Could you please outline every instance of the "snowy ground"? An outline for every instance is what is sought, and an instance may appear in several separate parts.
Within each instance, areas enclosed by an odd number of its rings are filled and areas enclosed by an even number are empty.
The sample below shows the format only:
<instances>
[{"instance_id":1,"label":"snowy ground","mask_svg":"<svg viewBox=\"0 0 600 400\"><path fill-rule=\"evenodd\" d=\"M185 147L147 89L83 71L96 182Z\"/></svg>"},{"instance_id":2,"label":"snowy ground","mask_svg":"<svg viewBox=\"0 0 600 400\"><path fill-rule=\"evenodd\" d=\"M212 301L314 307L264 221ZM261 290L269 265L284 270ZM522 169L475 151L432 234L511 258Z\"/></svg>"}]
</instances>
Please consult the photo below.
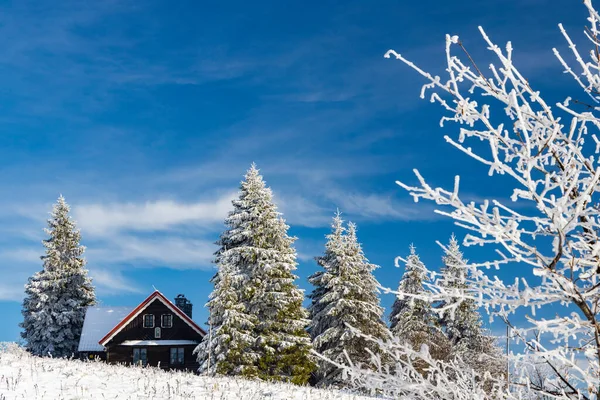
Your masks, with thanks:
<instances>
[{"instance_id":1,"label":"snowy ground","mask_svg":"<svg viewBox=\"0 0 600 400\"><path fill-rule=\"evenodd\" d=\"M329 400L359 400L368 398L336 392L283 384L270 384L239 379L203 377L187 373L172 373L153 368L137 368L109 365L99 362L87 362L33 357L14 345L0 345L0 400L27 399L62 399L66 400L85 399L126 399L135 400L166 399L247 400L251 399L292 400L300 399Z\"/></svg>"}]
</instances>

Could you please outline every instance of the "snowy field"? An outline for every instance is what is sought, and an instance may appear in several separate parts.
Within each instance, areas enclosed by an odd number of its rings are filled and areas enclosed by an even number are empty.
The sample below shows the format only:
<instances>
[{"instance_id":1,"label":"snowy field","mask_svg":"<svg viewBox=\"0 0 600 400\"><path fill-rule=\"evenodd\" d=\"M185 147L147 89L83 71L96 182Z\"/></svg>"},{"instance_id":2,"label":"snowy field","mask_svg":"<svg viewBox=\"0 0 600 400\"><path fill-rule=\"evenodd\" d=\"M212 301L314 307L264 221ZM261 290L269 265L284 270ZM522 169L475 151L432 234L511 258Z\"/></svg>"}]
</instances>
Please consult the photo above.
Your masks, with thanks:
<instances>
[{"instance_id":1,"label":"snowy field","mask_svg":"<svg viewBox=\"0 0 600 400\"><path fill-rule=\"evenodd\" d=\"M85 399L129 399L133 400L168 399L191 399L248 400L252 399L293 400L297 399L334 400L358 400L369 398L337 392L284 384L270 384L239 379L203 377L181 372L172 373L153 368L137 368L109 365L99 362L87 362L33 357L14 345L0 345L0 400L27 399L62 399L66 400Z\"/></svg>"}]
</instances>

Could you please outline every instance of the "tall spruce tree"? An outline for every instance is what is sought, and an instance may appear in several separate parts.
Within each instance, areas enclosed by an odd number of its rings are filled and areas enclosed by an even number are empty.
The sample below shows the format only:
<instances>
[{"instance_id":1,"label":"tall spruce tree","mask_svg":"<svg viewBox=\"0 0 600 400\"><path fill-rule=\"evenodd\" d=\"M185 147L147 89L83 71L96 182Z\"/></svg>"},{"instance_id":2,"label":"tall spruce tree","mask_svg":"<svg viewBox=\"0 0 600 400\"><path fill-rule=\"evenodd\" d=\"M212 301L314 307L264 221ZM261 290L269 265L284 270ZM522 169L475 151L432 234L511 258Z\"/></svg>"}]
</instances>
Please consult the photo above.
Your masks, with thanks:
<instances>
[{"instance_id":1,"label":"tall spruce tree","mask_svg":"<svg viewBox=\"0 0 600 400\"><path fill-rule=\"evenodd\" d=\"M397 297L393 304L390 316L390 330L399 340L409 344L415 350L419 350L423 345L427 345L432 356L438 359L447 359L450 351L450 346L434 316L431 302L410 295L426 296L428 292L424 287L424 283L428 278L427 269L416 252L415 247L411 245L403 276L399 284L398 292L407 294Z\"/></svg>"},{"instance_id":2,"label":"tall spruce tree","mask_svg":"<svg viewBox=\"0 0 600 400\"><path fill-rule=\"evenodd\" d=\"M281 217L272 198L272 192L266 185L254 163L246 175L246 181L241 185L245 188L238 204L245 209L251 217L247 227L252 234L252 241L243 250L248 260L247 269L250 279L247 286L248 310L259 320L256 326L257 350L260 356L258 365L260 377L267 380L286 381L298 384L305 384L316 367L311 356L312 345L306 329L309 322L307 310L302 306L304 295L295 282L298 277L292 273L297 267L296 252L292 245L295 239L287 234L289 228Z\"/></svg>"},{"instance_id":3,"label":"tall spruce tree","mask_svg":"<svg viewBox=\"0 0 600 400\"><path fill-rule=\"evenodd\" d=\"M346 363L346 354L354 363L369 364L370 355L367 349L376 354L382 353L376 343L364 338L361 334L384 340L390 337L389 331L382 318L384 312L378 296L378 283L372 272L378 267L368 262L356 236L356 226L351 222L345 230L339 212L332 221L332 233L328 235L324 256L315 259L323 269L312 275L308 280L316 287L310 296L312 303L310 307L311 323L309 328L315 350L330 360L342 363ZM348 383L343 377L342 370L326 361L319 361L319 369L316 375L316 384L320 386L346 387ZM351 326L361 333L352 332L347 325Z\"/></svg>"},{"instance_id":4,"label":"tall spruce tree","mask_svg":"<svg viewBox=\"0 0 600 400\"><path fill-rule=\"evenodd\" d=\"M452 357L459 357L470 367L480 372L488 371L496 377L505 374L505 366L501 349L496 345L496 339L484 330L480 313L474 300L462 298L469 292L469 286L467 282L467 271L465 267L467 262L464 258L457 240L453 234L442 258L444 265L441 272L442 276L439 282L439 286L450 292L455 292L456 296L452 297L438 306L442 308L447 307L453 310L444 312L441 320L441 324L452 347Z\"/></svg>"},{"instance_id":5,"label":"tall spruce tree","mask_svg":"<svg viewBox=\"0 0 600 400\"><path fill-rule=\"evenodd\" d=\"M43 269L33 275L25 286L25 296L22 312L24 319L20 325L24 330L20 335L25 339L27 349L35 355L50 355L54 357L67 357L76 353L84 319L86 308L96 303L94 288L85 268L86 262L83 256L85 247L80 245L80 233L69 215L70 208L61 195L53 208L46 232L50 237L43 241L47 253L41 257L43 261Z\"/></svg>"},{"instance_id":6,"label":"tall spruce tree","mask_svg":"<svg viewBox=\"0 0 600 400\"><path fill-rule=\"evenodd\" d=\"M235 341L235 355L222 361L217 367L232 374L239 373L246 376L255 376L267 380L286 381L299 384L306 383L315 367L311 354L312 346L306 328L308 324L307 311L302 307L303 293L295 283L296 277L293 273L297 266L295 250L292 245L295 239L287 235L288 227L277 211L271 191L267 186L253 163L241 184L239 198L233 201L234 210L230 213L226 221L227 229L221 236L217 262L222 275L215 282L215 290L222 290L226 295L216 293L211 299L211 311L217 322L213 327L216 333L225 332L223 343L230 338ZM236 371L229 366L241 361L244 366ZM225 319L220 319L219 312L229 316L229 325L224 325ZM230 345L223 347L223 352L228 353ZM235 334L228 333L227 329L235 329ZM203 360L203 352L199 351L199 357ZM231 289L223 289L226 285L231 285ZM231 279L222 279L228 275Z\"/></svg>"}]
</instances>

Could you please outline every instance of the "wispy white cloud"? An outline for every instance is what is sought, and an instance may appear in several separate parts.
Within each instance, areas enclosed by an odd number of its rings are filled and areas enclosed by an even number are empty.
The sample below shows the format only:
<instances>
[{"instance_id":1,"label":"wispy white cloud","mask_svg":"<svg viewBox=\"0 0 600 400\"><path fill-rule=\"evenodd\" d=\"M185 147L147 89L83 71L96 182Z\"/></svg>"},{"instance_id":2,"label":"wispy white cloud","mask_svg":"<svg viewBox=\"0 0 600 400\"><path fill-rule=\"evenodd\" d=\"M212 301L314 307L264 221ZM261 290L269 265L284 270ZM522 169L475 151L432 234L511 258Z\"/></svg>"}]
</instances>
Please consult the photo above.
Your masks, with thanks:
<instances>
[{"instance_id":1,"label":"wispy white cloud","mask_svg":"<svg viewBox=\"0 0 600 400\"><path fill-rule=\"evenodd\" d=\"M113 294L125 292L136 293L140 290L124 271L124 265L135 268L208 269L213 267L211 262L216 248L214 244L220 232L222 223L231 206L232 193L218 192L194 202L184 202L176 200L155 200L135 202L81 202L66 200L71 204L74 218L82 233L82 242L87 248L85 254L94 283L100 294ZM0 255L6 262L0 269L4 278L0 288L0 300L21 301L23 294L22 286L30 275L42 267L40 257L45 250L39 241L47 236L43 231L52 203L45 204L39 203L4 205L1 217L6 232L11 235L0 243Z\"/></svg>"},{"instance_id":2,"label":"wispy white cloud","mask_svg":"<svg viewBox=\"0 0 600 400\"><path fill-rule=\"evenodd\" d=\"M88 249L87 254L91 262L102 264L113 264L133 263L133 266L141 268L157 267L157 266L175 269L188 269L192 268L205 269L210 269L213 255L217 248L214 244L215 240L193 239L172 236L168 236L147 238L130 235L117 235L106 241L98 243Z\"/></svg>"},{"instance_id":3,"label":"wispy white cloud","mask_svg":"<svg viewBox=\"0 0 600 400\"><path fill-rule=\"evenodd\" d=\"M325 206L318 204L312 199L297 195L280 193L276 192L273 200L277 203L279 210L288 224L309 227L321 227L327 225L332 211Z\"/></svg>"},{"instance_id":4,"label":"wispy white cloud","mask_svg":"<svg viewBox=\"0 0 600 400\"><path fill-rule=\"evenodd\" d=\"M300 185L310 185L319 183L319 188L336 180L344 180L368 177L388 172L389 158L372 154L362 154L357 158L348 158L331 154L326 157L318 157L315 152L301 156L291 157L275 151L265 153L265 150L274 149L301 134L301 130L292 132L284 131L266 138L245 133L243 139L224 142L222 150L212 159L200 164L175 167L153 178L157 185L179 187L183 185L192 185L198 189L226 183L233 187L237 185L252 162L256 162L267 183L275 189L285 187L286 192L295 192L287 186L295 185L297 194ZM358 139L355 147L361 147L364 139ZM346 140L343 144L347 146L356 141ZM262 144L263 148L251 148L257 143Z\"/></svg>"},{"instance_id":5,"label":"wispy white cloud","mask_svg":"<svg viewBox=\"0 0 600 400\"><path fill-rule=\"evenodd\" d=\"M321 253L312 254L298 250L297 253L297 259L304 262L312 262L315 258L316 256L320 254Z\"/></svg>"},{"instance_id":6,"label":"wispy white cloud","mask_svg":"<svg viewBox=\"0 0 600 400\"><path fill-rule=\"evenodd\" d=\"M41 262L39 258L40 253L38 251L36 260L19 259L19 273L11 273L7 270L3 271L4 276L3 281L0 285L0 301L22 301L24 294L24 286L27 281L27 276L32 274L37 270L41 269ZM90 276L92 277L94 285L98 294L113 294L126 292L135 293L140 293L141 291L136 284L124 277L122 271L115 269L104 269L91 267L90 270ZM17 256L18 252L13 255Z\"/></svg>"},{"instance_id":7,"label":"wispy white cloud","mask_svg":"<svg viewBox=\"0 0 600 400\"><path fill-rule=\"evenodd\" d=\"M96 203L73 206L74 215L82 232L82 236L88 240L88 249L86 253L91 265L99 265L112 266L111 270L125 264L138 268L164 267L174 269L210 269L216 247L215 242L220 232L222 223L231 207L232 192L210 196L195 202L183 202L175 200L163 200L139 202L113 203Z\"/></svg>"},{"instance_id":8,"label":"wispy white cloud","mask_svg":"<svg viewBox=\"0 0 600 400\"><path fill-rule=\"evenodd\" d=\"M41 245L38 247L19 247L4 249L0 251L0 255L3 259L8 260L21 262L34 264L36 263L40 264L41 262L40 257L43 253L43 249Z\"/></svg>"},{"instance_id":9,"label":"wispy white cloud","mask_svg":"<svg viewBox=\"0 0 600 400\"><path fill-rule=\"evenodd\" d=\"M419 221L430 220L440 218L433 211L434 208L430 205L415 203L409 200L400 201L392 195L370 193L350 192L346 192L338 190L332 190L325 195L343 212L347 214L349 218L357 218L361 220L381 221L386 219L404 221Z\"/></svg>"},{"instance_id":10,"label":"wispy white cloud","mask_svg":"<svg viewBox=\"0 0 600 400\"><path fill-rule=\"evenodd\" d=\"M115 270L109 270L96 268L90 269L90 276L97 291L101 294L110 294L126 292L133 293L139 293L143 292L136 284L124 277L121 271Z\"/></svg>"},{"instance_id":11,"label":"wispy white cloud","mask_svg":"<svg viewBox=\"0 0 600 400\"><path fill-rule=\"evenodd\" d=\"M168 230L178 225L193 224L200 227L222 222L231 206L234 194L229 193L209 200L205 200L194 203L183 203L171 200L150 201L142 203L136 203L88 204L78 205L73 208L74 216L80 228L85 231L86 235L103 236L121 231L153 231Z\"/></svg>"},{"instance_id":12,"label":"wispy white cloud","mask_svg":"<svg viewBox=\"0 0 600 400\"><path fill-rule=\"evenodd\" d=\"M323 237L319 239L315 239L299 238L299 240L295 242L295 246L297 250L297 259L300 261L313 263L315 258L316 257L322 255L325 249L325 245L326 239L324 234Z\"/></svg>"},{"instance_id":13,"label":"wispy white cloud","mask_svg":"<svg viewBox=\"0 0 600 400\"><path fill-rule=\"evenodd\" d=\"M304 103L321 103L342 102L352 100L356 94L352 92L346 92L338 90L328 89L330 90L318 90L305 92L284 94L285 95L278 95L267 97L269 99L279 100Z\"/></svg>"},{"instance_id":14,"label":"wispy white cloud","mask_svg":"<svg viewBox=\"0 0 600 400\"><path fill-rule=\"evenodd\" d=\"M0 284L0 301L21 301L24 296L24 286L25 282L17 283L16 282L12 284L6 284L4 283Z\"/></svg>"},{"instance_id":15,"label":"wispy white cloud","mask_svg":"<svg viewBox=\"0 0 600 400\"><path fill-rule=\"evenodd\" d=\"M434 205L423 203L415 203L409 199L401 200L392 194L382 194L339 189L341 188L326 186L313 192L311 197L285 192L276 192L275 200L288 224L309 227L325 227L330 225L331 220L337 208L351 219L358 221L380 222L384 220L405 221L426 221L438 219L439 215L434 212Z\"/></svg>"}]
</instances>

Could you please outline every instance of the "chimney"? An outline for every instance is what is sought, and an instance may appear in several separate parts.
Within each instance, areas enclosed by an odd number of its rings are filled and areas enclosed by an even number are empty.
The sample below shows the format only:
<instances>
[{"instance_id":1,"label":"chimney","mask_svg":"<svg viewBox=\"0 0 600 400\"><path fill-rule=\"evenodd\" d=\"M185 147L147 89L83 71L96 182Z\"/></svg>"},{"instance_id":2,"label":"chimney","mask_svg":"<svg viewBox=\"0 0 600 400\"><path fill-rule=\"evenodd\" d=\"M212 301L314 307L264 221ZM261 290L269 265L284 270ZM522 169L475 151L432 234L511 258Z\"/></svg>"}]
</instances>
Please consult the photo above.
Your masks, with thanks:
<instances>
[{"instance_id":1,"label":"chimney","mask_svg":"<svg viewBox=\"0 0 600 400\"><path fill-rule=\"evenodd\" d=\"M175 305L182 311L191 319L192 317L192 308L193 306L191 302L182 294L178 294L176 298L175 299Z\"/></svg>"}]
</instances>

